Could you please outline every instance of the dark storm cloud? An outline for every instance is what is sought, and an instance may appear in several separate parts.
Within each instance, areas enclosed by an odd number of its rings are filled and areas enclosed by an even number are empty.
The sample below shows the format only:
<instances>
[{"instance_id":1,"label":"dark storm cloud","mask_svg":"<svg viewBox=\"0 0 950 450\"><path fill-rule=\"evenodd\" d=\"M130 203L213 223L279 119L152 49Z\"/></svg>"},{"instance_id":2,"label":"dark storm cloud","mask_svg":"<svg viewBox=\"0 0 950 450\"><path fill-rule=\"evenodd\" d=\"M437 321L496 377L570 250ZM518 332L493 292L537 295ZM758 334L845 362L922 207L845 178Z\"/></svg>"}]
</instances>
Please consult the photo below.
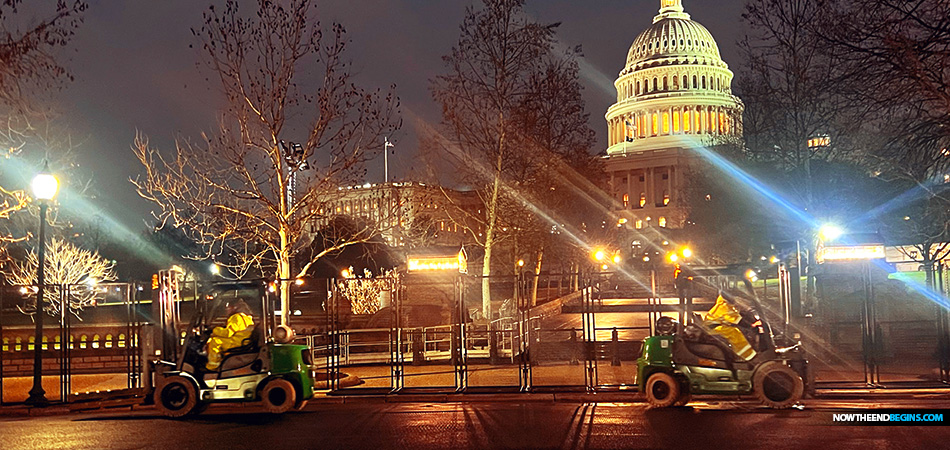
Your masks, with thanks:
<instances>
[{"instance_id":1,"label":"dark storm cloud","mask_svg":"<svg viewBox=\"0 0 950 450\"><path fill-rule=\"evenodd\" d=\"M139 226L149 205L137 197L127 179L140 171L129 148L137 128L146 133L157 147L170 148L176 134L194 137L213 126L220 105L215 88L196 67L198 53L188 45L196 42L190 30L201 24L201 14L211 2L204 0L172 0L148 1L92 0L85 23L75 38L68 64L77 80L65 90L63 108L83 146L79 150L83 164L95 173L102 206L124 223ZM328 0L320 2L321 23L342 22L351 41L348 52L362 86L385 88L394 83L403 105L405 125L398 138L397 156L390 159L390 170L398 176L420 170L414 164L417 123L438 124L440 111L428 92L429 79L443 72L441 59L456 41L468 1L442 0ZM650 25L660 3L655 0L528 0L528 14L542 22L562 22L557 35L564 46L582 45L585 57L583 64L586 102L598 140L591 146L595 152L603 149L605 140L604 111L615 100L612 84L623 65L630 44L639 32ZM742 1L684 0L686 10L715 35L725 59L734 70L738 64L735 47ZM370 169L369 182L382 179L381 161ZM241 1L242 6L253 7L254 1Z\"/></svg>"}]
</instances>

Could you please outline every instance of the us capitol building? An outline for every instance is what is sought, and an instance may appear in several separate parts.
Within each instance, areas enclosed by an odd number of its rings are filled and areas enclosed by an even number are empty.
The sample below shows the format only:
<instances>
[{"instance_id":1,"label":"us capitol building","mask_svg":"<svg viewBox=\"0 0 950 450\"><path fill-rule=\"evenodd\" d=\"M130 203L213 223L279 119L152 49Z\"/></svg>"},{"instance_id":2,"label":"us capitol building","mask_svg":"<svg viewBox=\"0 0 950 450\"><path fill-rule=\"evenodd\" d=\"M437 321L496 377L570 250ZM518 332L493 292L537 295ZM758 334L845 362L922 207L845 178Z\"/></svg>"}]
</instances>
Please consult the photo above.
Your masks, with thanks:
<instances>
[{"instance_id":1,"label":"us capitol building","mask_svg":"<svg viewBox=\"0 0 950 450\"><path fill-rule=\"evenodd\" d=\"M605 164L611 196L615 199L621 221L629 228L682 228L687 218L684 190L690 161L699 157L693 149L712 146L741 137L743 104L731 91L733 74L721 57L717 44L709 31L686 13L681 0L660 0L660 8L651 25L634 40L628 53L625 66L616 81L617 101L606 112L609 142Z\"/></svg>"}]
</instances>

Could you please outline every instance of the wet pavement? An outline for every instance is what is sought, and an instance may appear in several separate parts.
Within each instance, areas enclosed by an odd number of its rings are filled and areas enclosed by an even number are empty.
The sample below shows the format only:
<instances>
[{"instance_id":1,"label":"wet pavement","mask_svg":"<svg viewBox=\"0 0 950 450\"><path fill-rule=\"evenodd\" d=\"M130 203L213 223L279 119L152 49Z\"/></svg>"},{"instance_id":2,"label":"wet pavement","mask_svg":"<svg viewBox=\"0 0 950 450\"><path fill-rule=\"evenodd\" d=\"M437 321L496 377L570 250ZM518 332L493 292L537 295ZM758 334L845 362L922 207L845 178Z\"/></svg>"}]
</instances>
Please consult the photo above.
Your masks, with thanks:
<instances>
[{"instance_id":1,"label":"wet pavement","mask_svg":"<svg viewBox=\"0 0 950 450\"><path fill-rule=\"evenodd\" d=\"M303 411L276 417L260 413L253 407L214 407L205 414L188 420L170 420L158 417L150 410L134 411L130 410L33 418L0 418L0 447L6 450L37 449L248 449L272 448L371 449L450 449L527 448L573 449L658 448L757 448L780 449L831 448L835 450L877 448L900 449L943 448L950 437L950 426L834 426L831 415L836 411L874 412L884 407L950 407L950 401L906 400L888 403L814 401L803 410L775 411L761 408L751 402L700 402L685 408L650 410L643 403L531 402L489 397L484 401L449 403L389 403L382 399L365 399L344 403L317 402Z\"/></svg>"}]
</instances>

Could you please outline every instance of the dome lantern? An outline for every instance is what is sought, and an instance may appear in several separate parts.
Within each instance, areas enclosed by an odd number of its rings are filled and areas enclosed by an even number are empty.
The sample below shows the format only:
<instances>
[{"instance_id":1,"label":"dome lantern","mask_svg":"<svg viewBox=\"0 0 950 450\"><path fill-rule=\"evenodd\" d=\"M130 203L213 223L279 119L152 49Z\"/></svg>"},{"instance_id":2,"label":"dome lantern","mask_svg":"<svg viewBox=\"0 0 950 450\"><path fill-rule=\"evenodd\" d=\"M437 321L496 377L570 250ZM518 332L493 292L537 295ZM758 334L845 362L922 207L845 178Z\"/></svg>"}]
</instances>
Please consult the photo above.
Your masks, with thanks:
<instances>
[{"instance_id":1,"label":"dome lantern","mask_svg":"<svg viewBox=\"0 0 950 450\"><path fill-rule=\"evenodd\" d=\"M667 18L690 19L690 15L686 13L682 4L682 0L660 0L660 5L659 14L654 19L654 23Z\"/></svg>"}]
</instances>

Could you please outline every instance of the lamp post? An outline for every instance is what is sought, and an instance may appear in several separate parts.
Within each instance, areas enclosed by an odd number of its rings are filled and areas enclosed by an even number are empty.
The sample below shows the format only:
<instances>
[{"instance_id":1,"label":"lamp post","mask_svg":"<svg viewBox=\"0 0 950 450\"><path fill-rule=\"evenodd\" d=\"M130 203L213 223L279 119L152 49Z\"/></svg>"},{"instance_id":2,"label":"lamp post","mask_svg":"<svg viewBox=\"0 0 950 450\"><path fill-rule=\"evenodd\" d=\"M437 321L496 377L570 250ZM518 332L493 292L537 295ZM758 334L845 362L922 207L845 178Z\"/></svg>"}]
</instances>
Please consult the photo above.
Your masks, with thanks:
<instances>
[{"instance_id":1,"label":"lamp post","mask_svg":"<svg viewBox=\"0 0 950 450\"><path fill-rule=\"evenodd\" d=\"M384 137L384 184L389 183L388 172L388 149L395 146L392 142L388 141L388 137Z\"/></svg>"},{"instance_id":2,"label":"lamp post","mask_svg":"<svg viewBox=\"0 0 950 450\"><path fill-rule=\"evenodd\" d=\"M49 400L45 396L45 391L42 386L42 346L44 314L43 302L45 293L45 241L46 215L49 203L58 191L59 183L55 176L49 173L48 162L42 171L32 180L32 188L34 195L40 206L40 225L39 229L37 282L38 286L34 319L35 323L34 352L33 385L25 403L36 406L45 406L49 404Z\"/></svg>"}]
</instances>

